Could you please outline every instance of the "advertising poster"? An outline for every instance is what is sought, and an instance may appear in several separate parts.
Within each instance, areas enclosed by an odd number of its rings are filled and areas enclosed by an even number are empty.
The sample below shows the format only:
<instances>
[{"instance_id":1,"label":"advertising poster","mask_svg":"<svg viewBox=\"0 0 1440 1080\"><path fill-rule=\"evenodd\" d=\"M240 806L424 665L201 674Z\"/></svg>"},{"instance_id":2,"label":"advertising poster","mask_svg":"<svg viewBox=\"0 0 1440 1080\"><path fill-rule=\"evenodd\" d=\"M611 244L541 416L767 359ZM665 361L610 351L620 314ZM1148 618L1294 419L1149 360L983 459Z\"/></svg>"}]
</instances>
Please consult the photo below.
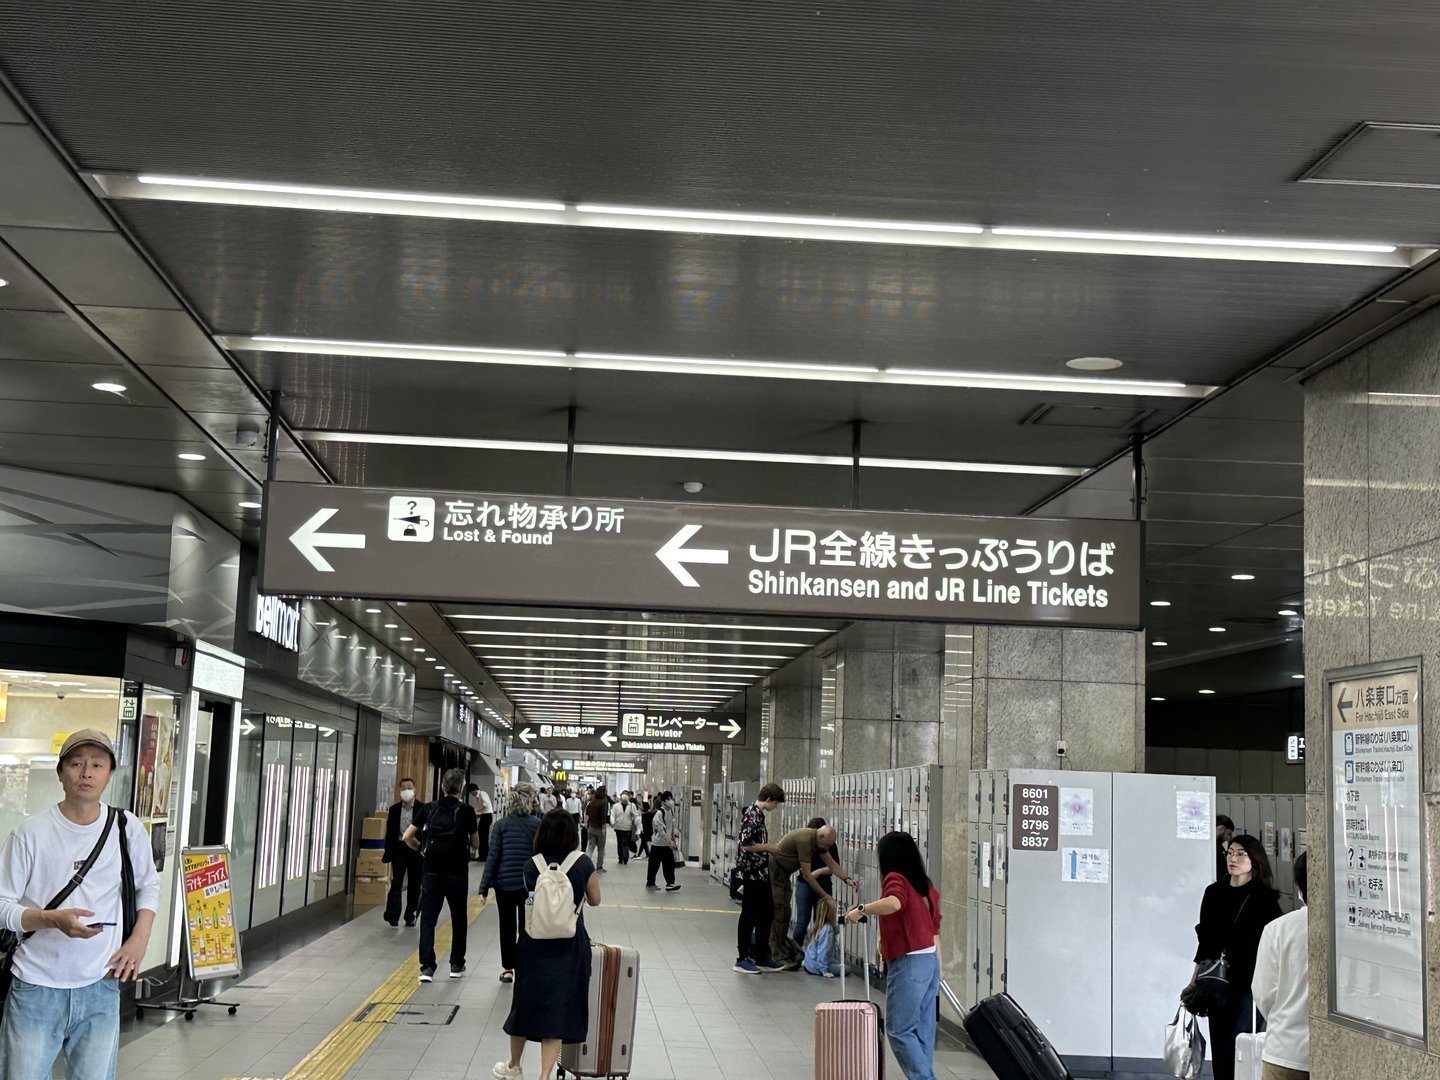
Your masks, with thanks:
<instances>
[{"instance_id":1,"label":"advertising poster","mask_svg":"<svg viewBox=\"0 0 1440 1080\"><path fill-rule=\"evenodd\" d=\"M211 979L237 974L241 971L238 938L234 916L228 850L221 848L186 849L181 854L184 880L185 910L191 974L197 980Z\"/></svg>"},{"instance_id":2,"label":"advertising poster","mask_svg":"<svg viewBox=\"0 0 1440 1080\"><path fill-rule=\"evenodd\" d=\"M1326 672L1326 702L1330 733L1332 971L1332 1015L1397 1041L1420 1043L1425 1039L1424 855L1420 747L1421 709L1421 663L1418 658Z\"/></svg>"},{"instance_id":3,"label":"advertising poster","mask_svg":"<svg viewBox=\"0 0 1440 1080\"><path fill-rule=\"evenodd\" d=\"M154 790L154 776L157 758L157 746L160 717L151 714L141 716L139 729L134 811L137 816L147 819L154 816L151 812Z\"/></svg>"},{"instance_id":4,"label":"advertising poster","mask_svg":"<svg viewBox=\"0 0 1440 1080\"><path fill-rule=\"evenodd\" d=\"M176 722L157 719L151 791L151 804L145 816L156 818L169 817L173 782Z\"/></svg>"}]
</instances>

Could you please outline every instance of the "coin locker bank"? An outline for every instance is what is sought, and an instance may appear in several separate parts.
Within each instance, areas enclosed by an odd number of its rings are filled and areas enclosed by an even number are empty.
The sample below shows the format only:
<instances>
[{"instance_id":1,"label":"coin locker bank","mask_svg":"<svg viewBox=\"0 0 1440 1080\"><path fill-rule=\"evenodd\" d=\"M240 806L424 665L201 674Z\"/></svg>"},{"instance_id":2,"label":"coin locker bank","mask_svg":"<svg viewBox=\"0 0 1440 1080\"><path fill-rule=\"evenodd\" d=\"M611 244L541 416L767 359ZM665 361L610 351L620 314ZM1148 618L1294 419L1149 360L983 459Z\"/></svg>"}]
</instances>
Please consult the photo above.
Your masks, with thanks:
<instances>
[{"instance_id":1,"label":"coin locker bank","mask_svg":"<svg viewBox=\"0 0 1440 1080\"><path fill-rule=\"evenodd\" d=\"M1014 994L1077 1076L1119 1076L1135 1072L1165 1075L1159 1060L1162 1028L1172 1020L1180 991L1192 975L1196 924L1203 891L1214 880L1214 778L1208 777L1042 770L994 770L970 772L970 863L967 875L967 975L963 995L967 1007L995 992Z\"/></svg>"}]
</instances>

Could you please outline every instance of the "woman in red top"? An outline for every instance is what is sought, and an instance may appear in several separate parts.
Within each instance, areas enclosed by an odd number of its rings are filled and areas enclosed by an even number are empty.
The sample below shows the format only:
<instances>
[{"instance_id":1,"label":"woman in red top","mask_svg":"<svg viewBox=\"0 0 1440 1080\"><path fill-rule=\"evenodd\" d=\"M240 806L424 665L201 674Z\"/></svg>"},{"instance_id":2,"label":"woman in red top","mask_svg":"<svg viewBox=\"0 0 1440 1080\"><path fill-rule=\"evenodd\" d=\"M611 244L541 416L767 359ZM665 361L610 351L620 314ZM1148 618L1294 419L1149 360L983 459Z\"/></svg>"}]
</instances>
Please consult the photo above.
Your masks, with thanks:
<instances>
[{"instance_id":1,"label":"woman in red top","mask_svg":"<svg viewBox=\"0 0 1440 1080\"><path fill-rule=\"evenodd\" d=\"M936 1031L936 1002L940 979L939 932L941 920L939 893L930 880L915 840L910 834L896 831L883 836L876 847L883 892L879 900L852 908L846 915L847 922L856 922L867 915L880 916L880 945L886 973L886 1028L892 1050L907 1080L936 1080L933 1068Z\"/></svg>"}]
</instances>

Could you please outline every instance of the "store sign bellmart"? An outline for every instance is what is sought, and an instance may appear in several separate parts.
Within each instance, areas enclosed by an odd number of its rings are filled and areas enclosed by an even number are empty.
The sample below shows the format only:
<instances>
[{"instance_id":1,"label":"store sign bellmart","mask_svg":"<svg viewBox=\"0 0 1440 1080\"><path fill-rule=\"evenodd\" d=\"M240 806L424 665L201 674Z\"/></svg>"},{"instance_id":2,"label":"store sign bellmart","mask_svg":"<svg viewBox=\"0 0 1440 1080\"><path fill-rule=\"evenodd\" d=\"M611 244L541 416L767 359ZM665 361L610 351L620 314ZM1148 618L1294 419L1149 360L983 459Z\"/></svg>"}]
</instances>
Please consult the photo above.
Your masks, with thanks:
<instances>
[{"instance_id":1,"label":"store sign bellmart","mask_svg":"<svg viewBox=\"0 0 1440 1080\"><path fill-rule=\"evenodd\" d=\"M261 574L264 592L464 602L495 602L873 618L1049 624L1131 629L1140 627L1142 535L1138 522L979 517L421 491L274 483L268 489Z\"/></svg>"}]
</instances>

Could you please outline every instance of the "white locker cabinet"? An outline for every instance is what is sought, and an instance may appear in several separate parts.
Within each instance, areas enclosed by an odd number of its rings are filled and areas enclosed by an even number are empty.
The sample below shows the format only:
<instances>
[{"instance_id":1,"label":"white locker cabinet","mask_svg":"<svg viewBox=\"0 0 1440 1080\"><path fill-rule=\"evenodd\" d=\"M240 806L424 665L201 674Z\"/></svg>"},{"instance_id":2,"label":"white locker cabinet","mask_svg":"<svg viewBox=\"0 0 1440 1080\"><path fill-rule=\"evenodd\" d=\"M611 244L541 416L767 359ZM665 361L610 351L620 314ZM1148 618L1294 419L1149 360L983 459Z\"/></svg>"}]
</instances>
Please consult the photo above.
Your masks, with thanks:
<instances>
[{"instance_id":1,"label":"white locker cabinet","mask_svg":"<svg viewBox=\"0 0 1440 1080\"><path fill-rule=\"evenodd\" d=\"M993 966L991 933L992 923L992 907L989 903L981 901L978 906L979 914L977 940L978 944L977 957L977 1000L990 996L994 992L992 988L992 978Z\"/></svg>"},{"instance_id":2,"label":"white locker cabinet","mask_svg":"<svg viewBox=\"0 0 1440 1080\"><path fill-rule=\"evenodd\" d=\"M1058 788L1061 811L1056 850L1015 849L1011 854L1005 911L1008 933L1003 946L1009 991L1074 1068L1108 1067L1111 1050L1112 943L1113 935L1110 865L1113 855L1111 773L1011 769L1007 781L1013 786ZM1064 809L1067 790L1084 794L1089 799L1088 833L1065 832ZM1152 1034L1158 1041L1159 1025Z\"/></svg>"},{"instance_id":3,"label":"white locker cabinet","mask_svg":"<svg viewBox=\"0 0 1440 1080\"><path fill-rule=\"evenodd\" d=\"M978 770L970 770L968 774L968 794L970 807L969 816L970 820L977 821L982 820L982 803L983 773Z\"/></svg>"},{"instance_id":4,"label":"white locker cabinet","mask_svg":"<svg viewBox=\"0 0 1440 1080\"><path fill-rule=\"evenodd\" d=\"M1003 906L992 905L990 934L991 952L990 993L994 994L1007 992L1007 965L1008 945L1006 936L1007 910Z\"/></svg>"},{"instance_id":5,"label":"white locker cabinet","mask_svg":"<svg viewBox=\"0 0 1440 1080\"><path fill-rule=\"evenodd\" d=\"M967 1010L972 1008L980 999L978 994L979 978L979 902L972 899L966 902L966 948L962 984L957 990Z\"/></svg>"},{"instance_id":6,"label":"white locker cabinet","mask_svg":"<svg viewBox=\"0 0 1440 1080\"><path fill-rule=\"evenodd\" d=\"M1173 1017L1176 996L1193 971L1194 933L1203 893L1214 877L1213 816L1205 822L1204 834L1182 839L1179 807L1198 791L1213 806L1213 777L1116 773L1113 778L1113 992L1113 1056L1118 1066L1158 1058L1160 1033Z\"/></svg>"}]
</instances>

